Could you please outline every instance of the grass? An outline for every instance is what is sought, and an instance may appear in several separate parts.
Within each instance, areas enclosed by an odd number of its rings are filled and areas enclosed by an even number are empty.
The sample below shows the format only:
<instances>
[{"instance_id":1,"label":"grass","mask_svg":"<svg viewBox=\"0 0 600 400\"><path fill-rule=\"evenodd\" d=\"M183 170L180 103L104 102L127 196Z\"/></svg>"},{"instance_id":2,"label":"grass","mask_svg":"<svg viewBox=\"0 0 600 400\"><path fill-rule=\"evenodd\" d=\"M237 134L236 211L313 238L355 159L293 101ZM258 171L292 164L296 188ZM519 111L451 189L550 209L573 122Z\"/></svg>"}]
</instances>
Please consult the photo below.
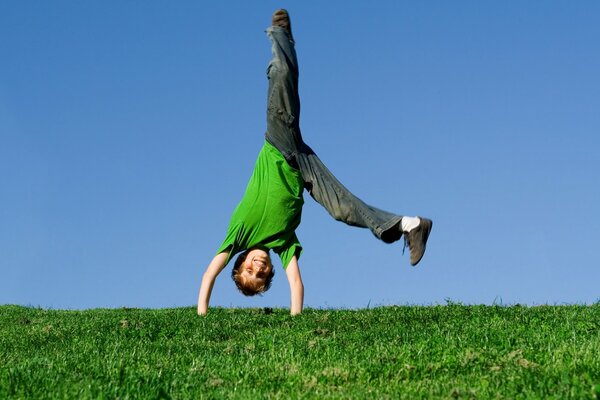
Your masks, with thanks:
<instances>
[{"instance_id":1,"label":"grass","mask_svg":"<svg viewBox=\"0 0 600 400\"><path fill-rule=\"evenodd\" d=\"M467 306L451 303L445 306L419 306L385 307L363 310L306 310L302 316L290 317L286 309L211 309L207 317L196 317L194 308L150 310L132 309L102 309L82 311L48 310L15 306L0 306L0 398L54 399L59 398L127 399L290 398L485 398L511 398L600 399L600 304L588 306Z\"/></svg>"}]
</instances>

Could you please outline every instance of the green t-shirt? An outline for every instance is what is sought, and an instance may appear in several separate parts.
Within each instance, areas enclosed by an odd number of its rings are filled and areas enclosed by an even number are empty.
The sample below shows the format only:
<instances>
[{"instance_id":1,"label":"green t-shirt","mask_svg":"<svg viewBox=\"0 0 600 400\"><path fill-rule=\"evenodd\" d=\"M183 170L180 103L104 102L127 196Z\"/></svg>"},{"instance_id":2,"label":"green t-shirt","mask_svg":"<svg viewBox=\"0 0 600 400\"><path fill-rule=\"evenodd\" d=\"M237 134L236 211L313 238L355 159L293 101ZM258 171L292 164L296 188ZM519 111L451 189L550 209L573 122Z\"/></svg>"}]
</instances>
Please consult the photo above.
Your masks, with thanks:
<instances>
[{"instance_id":1,"label":"green t-shirt","mask_svg":"<svg viewBox=\"0 0 600 400\"><path fill-rule=\"evenodd\" d=\"M302 249L295 232L300 223L303 203L303 180L299 171L290 166L280 152L266 140L257 159L254 170L242 199L234 211L231 218L226 238L217 252L229 251L228 263L234 254L256 246L263 246L272 250L279 255L285 269L294 255L299 257Z\"/></svg>"}]
</instances>

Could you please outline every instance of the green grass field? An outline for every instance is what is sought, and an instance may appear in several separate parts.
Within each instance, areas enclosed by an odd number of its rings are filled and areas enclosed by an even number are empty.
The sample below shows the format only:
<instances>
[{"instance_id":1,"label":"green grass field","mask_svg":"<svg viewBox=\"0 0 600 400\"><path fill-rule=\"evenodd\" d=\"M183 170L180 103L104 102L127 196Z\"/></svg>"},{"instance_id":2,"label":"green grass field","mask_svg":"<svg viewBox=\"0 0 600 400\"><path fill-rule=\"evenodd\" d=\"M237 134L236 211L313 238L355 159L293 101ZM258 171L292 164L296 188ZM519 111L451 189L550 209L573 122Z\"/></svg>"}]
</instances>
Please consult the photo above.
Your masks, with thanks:
<instances>
[{"instance_id":1,"label":"green grass field","mask_svg":"<svg viewBox=\"0 0 600 400\"><path fill-rule=\"evenodd\" d=\"M212 309L206 318L196 316L194 308L151 310L129 309L104 309L81 311L59 311L13 306L0 306L0 398L54 399L59 398L181 399L224 398L410 398L515 398L600 399L600 304L589 306L466 306L451 303L444 306L418 306L384 307L365 310L307 310L299 317L290 317L286 309Z\"/></svg>"}]
</instances>

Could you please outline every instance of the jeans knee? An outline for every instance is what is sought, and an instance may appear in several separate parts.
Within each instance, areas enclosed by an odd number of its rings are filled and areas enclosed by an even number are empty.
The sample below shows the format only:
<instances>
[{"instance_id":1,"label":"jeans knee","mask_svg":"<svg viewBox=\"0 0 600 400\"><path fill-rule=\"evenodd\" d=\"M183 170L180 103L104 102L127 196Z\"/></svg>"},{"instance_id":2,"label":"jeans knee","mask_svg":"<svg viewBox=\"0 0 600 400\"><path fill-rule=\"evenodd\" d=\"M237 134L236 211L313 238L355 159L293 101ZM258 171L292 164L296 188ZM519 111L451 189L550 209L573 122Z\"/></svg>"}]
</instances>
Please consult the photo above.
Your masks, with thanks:
<instances>
[{"instance_id":1,"label":"jeans knee","mask_svg":"<svg viewBox=\"0 0 600 400\"><path fill-rule=\"evenodd\" d=\"M353 215L352 208L347 202L339 201L334 204L331 204L327 207L330 213L335 220L347 223L352 224L353 220L352 215Z\"/></svg>"},{"instance_id":2,"label":"jeans knee","mask_svg":"<svg viewBox=\"0 0 600 400\"><path fill-rule=\"evenodd\" d=\"M283 83L292 78L292 72L287 64L278 59L275 59L270 63L267 74L269 78L273 83L278 81Z\"/></svg>"},{"instance_id":3,"label":"jeans knee","mask_svg":"<svg viewBox=\"0 0 600 400\"><path fill-rule=\"evenodd\" d=\"M268 123L275 124L279 121L283 124L282 129L289 129L294 126L295 116L287 111L282 104L275 101L269 103L267 117Z\"/></svg>"}]
</instances>

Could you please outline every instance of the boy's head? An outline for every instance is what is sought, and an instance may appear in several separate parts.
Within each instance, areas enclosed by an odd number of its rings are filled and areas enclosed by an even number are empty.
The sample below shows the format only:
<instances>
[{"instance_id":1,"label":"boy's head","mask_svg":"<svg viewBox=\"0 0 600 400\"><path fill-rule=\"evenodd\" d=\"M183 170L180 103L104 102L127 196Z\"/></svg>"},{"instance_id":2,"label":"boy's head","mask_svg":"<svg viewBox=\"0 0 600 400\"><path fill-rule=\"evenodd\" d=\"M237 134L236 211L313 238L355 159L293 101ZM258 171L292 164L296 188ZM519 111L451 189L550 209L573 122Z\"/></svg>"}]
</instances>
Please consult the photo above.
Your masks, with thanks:
<instances>
[{"instance_id":1,"label":"boy's head","mask_svg":"<svg viewBox=\"0 0 600 400\"><path fill-rule=\"evenodd\" d=\"M253 296L257 294L263 293L270 288L272 279L274 275L273 266L269 255L268 250L260 248L254 248L244 252L239 255L234 264L232 271L232 278L240 292L247 296Z\"/></svg>"}]
</instances>

